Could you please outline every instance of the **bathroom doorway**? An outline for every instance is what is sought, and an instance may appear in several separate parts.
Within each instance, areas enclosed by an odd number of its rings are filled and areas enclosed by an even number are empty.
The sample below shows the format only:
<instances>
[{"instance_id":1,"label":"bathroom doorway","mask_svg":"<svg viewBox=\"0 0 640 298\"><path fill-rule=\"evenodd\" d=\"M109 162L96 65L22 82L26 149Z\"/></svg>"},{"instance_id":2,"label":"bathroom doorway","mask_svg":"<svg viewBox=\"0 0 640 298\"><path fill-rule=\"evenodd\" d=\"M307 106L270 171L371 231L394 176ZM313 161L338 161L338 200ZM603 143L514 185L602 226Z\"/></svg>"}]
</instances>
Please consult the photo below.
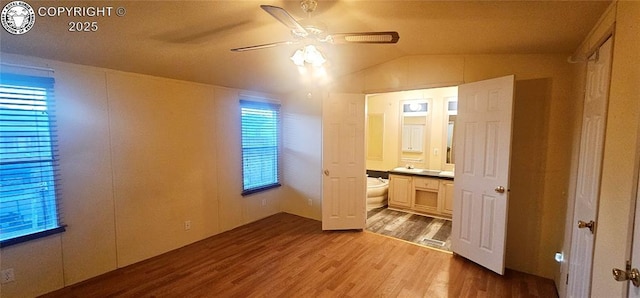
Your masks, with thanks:
<instances>
[{"instance_id":1,"label":"bathroom doorway","mask_svg":"<svg viewBox=\"0 0 640 298\"><path fill-rule=\"evenodd\" d=\"M451 214L443 206L437 207L438 201L442 206L445 200L439 199L440 179L445 179L452 195L454 162L453 147L453 135L457 110L457 86L375 94L366 95L366 112L365 135L367 177L367 230L376 233L444 251L451 251ZM425 209L417 209L388 202L389 179L400 174L412 175L416 173L400 173L401 169L421 169L427 171L416 174L416 181L430 179L433 187L426 192L417 191L418 199L425 198ZM404 194L416 196L413 189ZM381 188L384 188L384 198L381 198ZM428 201L433 201L432 206L426 206ZM441 172L446 177L440 177Z\"/></svg>"},{"instance_id":2,"label":"bathroom doorway","mask_svg":"<svg viewBox=\"0 0 640 298\"><path fill-rule=\"evenodd\" d=\"M515 75L506 76L458 85L461 96L460 112L455 119L452 158L460 169L455 175L453 171L433 170L429 168L416 168L415 164L430 166L436 162L430 157L441 155L443 151L431 144L424 146L431 139L423 138L422 142L414 140L414 136L420 135L420 129L414 129L415 125L437 124L438 121L423 120L419 123L408 121L409 127L402 126L402 143L396 143L402 150L400 161L410 160L414 163L392 168L389 172L389 207L405 209L411 213L443 215L449 213L452 219L451 247L455 253L499 274L504 275L508 207L510 188L511 140L513 123ZM360 191L366 191L365 178L362 174L350 174L347 187L341 187L330 178L336 174L329 170L325 161L329 162L341 150L328 150L339 148L341 143L330 137L345 126L345 135L366 146L349 146L345 152L352 152L351 148L364 148L366 153L361 151L357 154L342 154L354 161L353 167L361 172L370 166L365 161L370 150L364 140L369 132L364 121L351 125L335 124L325 121L325 115L333 115L325 105L330 102L326 98L323 102L323 162L324 170L323 189L334 186L323 192L323 229L366 229L366 213L365 209L366 195ZM402 103L402 113L417 113L410 116L429 115L429 104L422 100L418 102ZM367 96L352 94L361 98L346 108L350 112L364 116L368 115L366 102ZM344 224L325 227L325 222L343 214L360 220L352 221L357 227ZM443 182L447 176L457 181ZM329 98L333 96L341 98L340 94L329 94ZM424 150L416 152L414 145ZM427 131L431 133L438 130L421 129ZM342 97L352 96L344 93Z\"/></svg>"}]
</instances>

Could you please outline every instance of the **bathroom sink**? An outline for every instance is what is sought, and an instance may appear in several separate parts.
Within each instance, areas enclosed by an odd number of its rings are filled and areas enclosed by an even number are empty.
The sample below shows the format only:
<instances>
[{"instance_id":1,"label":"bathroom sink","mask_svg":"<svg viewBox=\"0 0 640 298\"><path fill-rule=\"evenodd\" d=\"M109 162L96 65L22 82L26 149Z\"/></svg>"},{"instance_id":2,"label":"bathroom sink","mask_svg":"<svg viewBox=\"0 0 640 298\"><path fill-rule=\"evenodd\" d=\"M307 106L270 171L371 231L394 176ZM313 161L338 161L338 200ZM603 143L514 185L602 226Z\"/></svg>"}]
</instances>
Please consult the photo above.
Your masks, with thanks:
<instances>
[{"instance_id":1,"label":"bathroom sink","mask_svg":"<svg viewBox=\"0 0 640 298\"><path fill-rule=\"evenodd\" d=\"M415 174L420 173L425 170L422 169L414 168L398 167L396 168L394 168L393 171L407 173L413 173Z\"/></svg>"}]
</instances>

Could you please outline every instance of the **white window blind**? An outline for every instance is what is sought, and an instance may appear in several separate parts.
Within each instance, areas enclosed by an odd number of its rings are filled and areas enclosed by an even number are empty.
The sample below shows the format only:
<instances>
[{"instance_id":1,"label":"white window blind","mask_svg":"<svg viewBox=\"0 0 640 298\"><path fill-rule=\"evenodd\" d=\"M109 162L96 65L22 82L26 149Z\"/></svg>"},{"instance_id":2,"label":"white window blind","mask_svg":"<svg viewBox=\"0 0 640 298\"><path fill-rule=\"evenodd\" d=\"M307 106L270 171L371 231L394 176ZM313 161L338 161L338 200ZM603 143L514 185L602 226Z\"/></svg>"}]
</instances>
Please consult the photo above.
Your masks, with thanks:
<instances>
[{"instance_id":1,"label":"white window blind","mask_svg":"<svg viewBox=\"0 0 640 298\"><path fill-rule=\"evenodd\" d=\"M274 187L280 186L279 168L280 136L280 105L274 104L242 100L240 102L241 114L242 154L243 182L243 195L249 194Z\"/></svg>"},{"instance_id":2,"label":"white window blind","mask_svg":"<svg viewBox=\"0 0 640 298\"><path fill-rule=\"evenodd\" d=\"M53 96L54 79L47 77L34 77L0 73L0 246L6 246L63 231L58 193L58 161L56 140L57 138L54 113Z\"/></svg>"}]
</instances>

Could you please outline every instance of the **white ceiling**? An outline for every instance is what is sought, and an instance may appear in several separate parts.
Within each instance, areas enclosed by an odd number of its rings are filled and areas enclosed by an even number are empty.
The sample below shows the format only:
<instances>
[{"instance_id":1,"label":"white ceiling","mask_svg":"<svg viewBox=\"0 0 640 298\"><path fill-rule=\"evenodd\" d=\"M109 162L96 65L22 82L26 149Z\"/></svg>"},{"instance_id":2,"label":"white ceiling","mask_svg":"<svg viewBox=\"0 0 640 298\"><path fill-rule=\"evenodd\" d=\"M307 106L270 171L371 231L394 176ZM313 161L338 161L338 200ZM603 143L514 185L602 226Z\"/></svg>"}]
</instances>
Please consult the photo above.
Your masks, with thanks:
<instances>
[{"instance_id":1,"label":"white ceiling","mask_svg":"<svg viewBox=\"0 0 640 298\"><path fill-rule=\"evenodd\" d=\"M14 36L1 29L0 46L2 52L19 54L229 87L274 93L286 93L295 89L305 80L288 58L300 46L292 45L240 53L230 52L231 48L293 39L288 29L260 8L260 3L283 7L298 19L306 18L297 1L42 1L27 0L37 12L40 7L109 6L114 7L111 17L36 17L36 24L27 34ZM573 53L611 1L319 1L317 10L312 15L313 21L324 23L330 32L399 31L400 41L393 45L352 44L346 45L322 45L321 49L329 61L325 70L334 78L408 55L435 54L496 54ZM68 32L71 21L96 21L99 29L95 32ZM126 14L120 18L114 14L117 7L126 8Z\"/></svg>"}]
</instances>

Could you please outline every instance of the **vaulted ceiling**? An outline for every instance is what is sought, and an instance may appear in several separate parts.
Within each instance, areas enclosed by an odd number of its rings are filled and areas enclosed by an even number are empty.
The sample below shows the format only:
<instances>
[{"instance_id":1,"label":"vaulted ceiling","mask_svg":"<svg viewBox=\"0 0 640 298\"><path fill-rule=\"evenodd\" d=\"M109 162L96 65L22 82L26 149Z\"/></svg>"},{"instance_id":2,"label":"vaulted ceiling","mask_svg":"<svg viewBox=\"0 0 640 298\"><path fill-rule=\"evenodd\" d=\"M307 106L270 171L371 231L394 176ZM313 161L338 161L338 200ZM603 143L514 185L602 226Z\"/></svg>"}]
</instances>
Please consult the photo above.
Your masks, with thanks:
<instances>
[{"instance_id":1,"label":"vaulted ceiling","mask_svg":"<svg viewBox=\"0 0 640 298\"><path fill-rule=\"evenodd\" d=\"M301 10L299 1L33 1L28 1L36 12L36 22L32 30L23 35L12 35L3 30L0 39L0 50L5 52L152 75L243 89L276 93L285 93L296 89L304 79L289 58L300 45L288 45L241 53L231 52L230 48L281 41L293 40L289 30L260 8L260 3L283 7L298 20L309 17ZM323 43L320 48L330 62L326 64L326 73L335 78L361 70L407 55L439 54L492 54L573 53L611 1L342 1L320 1L315 12L311 14L312 22L324 24L328 32L398 31L400 35L399 43L390 45L352 44L332 45ZM90 7L112 7L111 16L97 17L71 17L64 13L59 16L41 16L55 11L59 8ZM93 32L70 32L70 22L96 22L97 30ZM117 8L123 8L124 16L117 16Z\"/></svg>"}]
</instances>

